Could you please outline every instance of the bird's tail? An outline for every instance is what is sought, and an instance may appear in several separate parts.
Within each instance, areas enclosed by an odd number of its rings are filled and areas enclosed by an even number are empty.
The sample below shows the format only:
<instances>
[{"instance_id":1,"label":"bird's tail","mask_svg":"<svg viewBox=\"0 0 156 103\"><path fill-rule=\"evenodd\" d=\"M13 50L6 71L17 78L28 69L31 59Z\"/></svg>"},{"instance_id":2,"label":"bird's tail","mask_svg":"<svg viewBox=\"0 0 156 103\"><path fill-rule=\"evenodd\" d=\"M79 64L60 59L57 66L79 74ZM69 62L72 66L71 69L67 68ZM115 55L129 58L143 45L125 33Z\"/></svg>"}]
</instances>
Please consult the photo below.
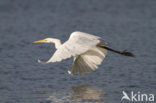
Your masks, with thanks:
<instances>
[{"instance_id":1,"label":"bird's tail","mask_svg":"<svg viewBox=\"0 0 156 103\"><path fill-rule=\"evenodd\" d=\"M121 51L115 50L106 46L104 46L100 45L100 47L113 52L126 56L134 57L134 54L130 52L126 51L128 50Z\"/></svg>"}]
</instances>

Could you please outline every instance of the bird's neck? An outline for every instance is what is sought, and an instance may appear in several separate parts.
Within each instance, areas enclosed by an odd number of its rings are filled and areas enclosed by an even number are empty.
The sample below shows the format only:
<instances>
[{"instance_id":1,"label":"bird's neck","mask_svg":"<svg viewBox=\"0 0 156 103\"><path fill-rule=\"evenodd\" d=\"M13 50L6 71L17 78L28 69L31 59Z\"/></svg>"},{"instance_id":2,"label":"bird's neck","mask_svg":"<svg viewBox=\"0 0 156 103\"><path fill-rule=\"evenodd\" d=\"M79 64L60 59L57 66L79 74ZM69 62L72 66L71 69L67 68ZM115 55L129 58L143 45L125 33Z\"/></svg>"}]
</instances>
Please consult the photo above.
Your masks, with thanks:
<instances>
[{"instance_id":1,"label":"bird's neck","mask_svg":"<svg viewBox=\"0 0 156 103\"><path fill-rule=\"evenodd\" d=\"M55 45L56 50L57 49L62 45L60 40L58 39L53 39L53 41L52 41Z\"/></svg>"}]
</instances>

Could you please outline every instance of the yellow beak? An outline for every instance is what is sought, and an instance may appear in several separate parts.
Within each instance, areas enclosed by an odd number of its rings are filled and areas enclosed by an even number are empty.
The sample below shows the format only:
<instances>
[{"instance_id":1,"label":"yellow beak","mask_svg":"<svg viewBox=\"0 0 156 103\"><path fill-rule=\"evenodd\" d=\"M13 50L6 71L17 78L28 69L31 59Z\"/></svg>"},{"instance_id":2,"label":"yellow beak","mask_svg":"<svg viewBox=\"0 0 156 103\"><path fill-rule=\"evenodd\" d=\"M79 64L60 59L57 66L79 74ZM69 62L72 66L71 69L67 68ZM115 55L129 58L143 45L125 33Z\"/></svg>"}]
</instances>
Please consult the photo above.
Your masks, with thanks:
<instances>
[{"instance_id":1,"label":"yellow beak","mask_svg":"<svg viewBox=\"0 0 156 103\"><path fill-rule=\"evenodd\" d=\"M34 41L34 43L43 43L47 41L45 40L37 40L39 41Z\"/></svg>"}]
</instances>

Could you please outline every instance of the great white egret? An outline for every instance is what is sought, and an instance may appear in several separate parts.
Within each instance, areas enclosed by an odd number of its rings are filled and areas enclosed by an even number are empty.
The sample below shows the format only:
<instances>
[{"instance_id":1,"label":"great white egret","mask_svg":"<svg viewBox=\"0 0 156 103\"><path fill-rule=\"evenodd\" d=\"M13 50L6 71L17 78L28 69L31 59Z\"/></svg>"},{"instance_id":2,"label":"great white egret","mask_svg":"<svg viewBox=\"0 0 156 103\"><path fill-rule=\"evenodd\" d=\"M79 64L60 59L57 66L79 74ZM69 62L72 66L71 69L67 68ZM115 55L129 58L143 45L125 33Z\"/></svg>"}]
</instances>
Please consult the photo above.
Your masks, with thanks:
<instances>
[{"instance_id":1,"label":"great white egret","mask_svg":"<svg viewBox=\"0 0 156 103\"><path fill-rule=\"evenodd\" d=\"M107 46L107 43L103 42L101 38L97 36L92 35L87 33L76 31L71 34L69 38L65 43L61 44L61 42L59 39L53 38L48 38L41 40L36 41L33 43L54 43L56 48L57 49L53 55L47 62L43 62L39 60L38 61L39 63L44 64L56 62L59 62L65 59L69 58L73 56L74 58L74 60L72 66L72 70L67 72L70 74L80 74L80 75L89 73L92 71L96 70L101 63L105 57L107 53L107 50L123 55L128 56L133 56L133 54L129 52L125 51L119 51L112 49Z\"/></svg>"}]
</instances>

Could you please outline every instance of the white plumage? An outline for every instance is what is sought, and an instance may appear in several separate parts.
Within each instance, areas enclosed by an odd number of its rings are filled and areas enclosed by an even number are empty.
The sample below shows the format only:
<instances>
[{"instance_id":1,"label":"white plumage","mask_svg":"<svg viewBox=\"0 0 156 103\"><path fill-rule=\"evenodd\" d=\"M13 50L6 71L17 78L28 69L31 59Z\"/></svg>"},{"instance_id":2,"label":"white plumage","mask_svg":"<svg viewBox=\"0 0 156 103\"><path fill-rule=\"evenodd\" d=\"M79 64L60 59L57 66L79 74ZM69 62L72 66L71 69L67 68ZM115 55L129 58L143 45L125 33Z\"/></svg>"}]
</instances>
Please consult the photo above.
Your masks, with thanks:
<instances>
[{"instance_id":1,"label":"white plumage","mask_svg":"<svg viewBox=\"0 0 156 103\"><path fill-rule=\"evenodd\" d=\"M68 40L63 44L61 44L60 40L52 38L47 38L43 40L35 41L35 43L39 43L43 42L48 43L55 43L56 51L53 55L47 62L43 62L39 60L38 61L39 63L44 64L55 62L59 62L65 59L69 58L73 56L74 58L74 60L72 66L72 70L68 72L71 74L85 74L89 73L94 70L96 70L103 60L105 58L107 51L106 49L100 47L102 44L102 46L106 46L106 43L102 42L100 39L100 37L85 33L76 31L77 32L73 32Z\"/></svg>"},{"instance_id":2,"label":"white plumage","mask_svg":"<svg viewBox=\"0 0 156 103\"><path fill-rule=\"evenodd\" d=\"M99 37L87 34L88 33L77 32L73 32L70 37L68 41L67 41L58 48L50 60L47 61L50 62L58 62L64 59L70 58L72 56L76 56L81 54L92 48L101 41L98 39Z\"/></svg>"},{"instance_id":3,"label":"white plumage","mask_svg":"<svg viewBox=\"0 0 156 103\"><path fill-rule=\"evenodd\" d=\"M72 70L71 73L74 74L85 74L89 73L94 70L96 70L103 60L104 59L107 52L107 50L97 47L95 47L82 54L75 57L74 56L74 61L72 66Z\"/></svg>"}]
</instances>

